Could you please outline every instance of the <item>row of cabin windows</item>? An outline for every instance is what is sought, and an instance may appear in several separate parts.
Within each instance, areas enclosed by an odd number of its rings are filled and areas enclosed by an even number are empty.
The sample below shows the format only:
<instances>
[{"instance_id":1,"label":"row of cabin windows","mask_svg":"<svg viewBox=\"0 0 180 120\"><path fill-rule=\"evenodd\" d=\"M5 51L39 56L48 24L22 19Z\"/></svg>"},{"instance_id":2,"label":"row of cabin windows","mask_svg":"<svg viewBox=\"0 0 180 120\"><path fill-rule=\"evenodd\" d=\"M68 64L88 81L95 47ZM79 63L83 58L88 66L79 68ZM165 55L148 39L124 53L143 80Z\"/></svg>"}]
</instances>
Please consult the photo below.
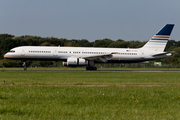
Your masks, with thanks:
<instances>
[{"instance_id":1,"label":"row of cabin windows","mask_svg":"<svg viewBox=\"0 0 180 120\"><path fill-rule=\"evenodd\" d=\"M82 52L82 53L83 54L106 54L106 52ZM51 51L30 51L28 52L35 53L51 53ZM137 53L119 53L117 54L124 55L137 55ZM58 53L68 53L67 51L58 51ZM79 54L81 53L81 52L75 52L75 51L72 53ZM14 51L8 51L11 52L16 52ZM72 52L69 52L69 54L70 53Z\"/></svg>"},{"instance_id":2,"label":"row of cabin windows","mask_svg":"<svg viewBox=\"0 0 180 120\"><path fill-rule=\"evenodd\" d=\"M82 54L106 54L106 52L82 52Z\"/></svg>"},{"instance_id":3,"label":"row of cabin windows","mask_svg":"<svg viewBox=\"0 0 180 120\"><path fill-rule=\"evenodd\" d=\"M28 51L31 53L51 53L51 51Z\"/></svg>"},{"instance_id":4,"label":"row of cabin windows","mask_svg":"<svg viewBox=\"0 0 180 120\"><path fill-rule=\"evenodd\" d=\"M82 52L83 55L84 54L108 54L105 52ZM124 55L137 55L137 53L119 53L117 54ZM58 51L58 53L68 53L67 51ZM71 53L73 53L76 54L80 54L81 52L77 52L75 51ZM70 54L71 52L69 52Z\"/></svg>"},{"instance_id":5,"label":"row of cabin windows","mask_svg":"<svg viewBox=\"0 0 180 120\"><path fill-rule=\"evenodd\" d=\"M75 51L72 53L78 54L82 53L80 52Z\"/></svg>"},{"instance_id":6,"label":"row of cabin windows","mask_svg":"<svg viewBox=\"0 0 180 120\"><path fill-rule=\"evenodd\" d=\"M137 55L137 53L119 53L117 54L124 55Z\"/></svg>"},{"instance_id":7,"label":"row of cabin windows","mask_svg":"<svg viewBox=\"0 0 180 120\"><path fill-rule=\"evenodd\" d=\"M58 53L69 53L66 51L58 51Z\"/></svg>"},{"instance_id":8,"label":"row of cabin windows","mask_svg":"<svg viewBox=\"0 0 180 120\"><path fill-rule=\"evenodd\" d=\"M83 52L81 53L84 54L107 54L104 52ZM76 54L80 54L81 52L77 51L73 51L72 53ZM67 51L58 51L58 53L68 53ZM69 52L69 54L70 53L72 52Z\"/></svg>"}]
</instances>

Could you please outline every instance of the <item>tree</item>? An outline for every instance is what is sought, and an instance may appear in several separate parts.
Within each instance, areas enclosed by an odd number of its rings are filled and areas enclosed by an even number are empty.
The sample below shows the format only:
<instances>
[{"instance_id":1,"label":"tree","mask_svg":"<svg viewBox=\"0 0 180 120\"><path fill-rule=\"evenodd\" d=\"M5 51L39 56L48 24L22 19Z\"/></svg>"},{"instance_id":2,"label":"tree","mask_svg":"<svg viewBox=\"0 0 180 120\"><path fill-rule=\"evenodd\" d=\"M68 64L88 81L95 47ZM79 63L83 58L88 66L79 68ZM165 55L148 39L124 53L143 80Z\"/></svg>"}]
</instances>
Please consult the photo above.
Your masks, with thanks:
<instances>
[{"instance_id":1,"label":"tree","mask_svg":"<svg viewBox=\"0 0 180 120\"><path fill-rule=\"evenodd\" d=\"M93 47L108 47L113 41L109 39L106 38L102 40L96 40L93 45Z\"/></svg>"}]
</instances>

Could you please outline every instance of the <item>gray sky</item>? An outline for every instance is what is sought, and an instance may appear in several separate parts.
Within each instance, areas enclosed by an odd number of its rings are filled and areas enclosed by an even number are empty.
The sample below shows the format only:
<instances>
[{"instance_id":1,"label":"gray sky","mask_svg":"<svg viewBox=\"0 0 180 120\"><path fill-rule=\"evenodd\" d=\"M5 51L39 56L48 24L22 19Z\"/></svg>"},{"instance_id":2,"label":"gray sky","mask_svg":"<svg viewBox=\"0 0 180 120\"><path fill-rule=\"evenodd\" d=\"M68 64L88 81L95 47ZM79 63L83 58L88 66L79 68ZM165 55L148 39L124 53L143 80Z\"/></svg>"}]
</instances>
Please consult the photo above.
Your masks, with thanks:
<instances>
[{"instance_id":1,"label":"gray sky","mask_svg":"<svg viewBox=\"0 0 180 120\"><path fill-rule=\"evenodd\" d=\"M169 24L173 23L175 26L171 35L170 39L173 39L177 41L180 40L180 0L0 0L0 34L5 33L11 34L16 36L29 35L45 37L52 37L72 39L86 39L90 41L94 41L98 39L102 39L107 38L114 40L120 39L127 40L134 40L147 41L162 28L165 24Z\"/></svg>"}]
</instances>

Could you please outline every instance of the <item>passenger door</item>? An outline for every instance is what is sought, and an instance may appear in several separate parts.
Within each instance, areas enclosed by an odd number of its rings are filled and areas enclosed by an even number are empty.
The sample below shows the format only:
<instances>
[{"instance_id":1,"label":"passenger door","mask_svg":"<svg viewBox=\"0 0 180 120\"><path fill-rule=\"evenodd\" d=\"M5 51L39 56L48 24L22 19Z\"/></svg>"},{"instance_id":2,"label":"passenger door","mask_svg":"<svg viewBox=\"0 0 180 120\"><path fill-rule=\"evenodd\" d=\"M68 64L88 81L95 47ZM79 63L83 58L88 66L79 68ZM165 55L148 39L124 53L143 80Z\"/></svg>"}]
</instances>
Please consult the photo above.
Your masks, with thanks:
<instances>
[{"instance_id":1,"label":"passenger door","mask_svg":"<svg viewBox=\"0 0 180 120\"><path fill-rule=\"evenodd\" d=\"M58 55L57 52L58 52L55 48L53 55L53 56L57 56Z\"/></svg>"},{"instance_id":2,"label":"passenger door","mask_svg":"<svg viewBox=\"0 0 180 120\"><path fill-rule=\"evenodd\" d=\"M21 56L25 56L25 52L24 49L22 49L21 54Z\"/></svg>"}]
</instances>

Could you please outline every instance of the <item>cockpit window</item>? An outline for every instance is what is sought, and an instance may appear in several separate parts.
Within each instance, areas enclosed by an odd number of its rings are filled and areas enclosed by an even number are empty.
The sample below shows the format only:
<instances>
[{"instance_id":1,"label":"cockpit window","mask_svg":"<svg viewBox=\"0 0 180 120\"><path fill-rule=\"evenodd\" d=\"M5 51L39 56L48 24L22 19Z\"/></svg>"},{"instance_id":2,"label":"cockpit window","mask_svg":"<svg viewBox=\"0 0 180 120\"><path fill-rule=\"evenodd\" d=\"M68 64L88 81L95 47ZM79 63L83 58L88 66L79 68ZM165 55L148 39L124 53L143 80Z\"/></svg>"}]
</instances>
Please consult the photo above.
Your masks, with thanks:
<instances>
[{"instance_id":1,"label":"cockpit window","mask_svg":"<svg viewBox=\"0 0 180 120\"><path fill-rule=\"evenodd\" d=\"M15 53L15 51L14 50L10 50L9 53Z\"/></svg>"}]
</instances>

